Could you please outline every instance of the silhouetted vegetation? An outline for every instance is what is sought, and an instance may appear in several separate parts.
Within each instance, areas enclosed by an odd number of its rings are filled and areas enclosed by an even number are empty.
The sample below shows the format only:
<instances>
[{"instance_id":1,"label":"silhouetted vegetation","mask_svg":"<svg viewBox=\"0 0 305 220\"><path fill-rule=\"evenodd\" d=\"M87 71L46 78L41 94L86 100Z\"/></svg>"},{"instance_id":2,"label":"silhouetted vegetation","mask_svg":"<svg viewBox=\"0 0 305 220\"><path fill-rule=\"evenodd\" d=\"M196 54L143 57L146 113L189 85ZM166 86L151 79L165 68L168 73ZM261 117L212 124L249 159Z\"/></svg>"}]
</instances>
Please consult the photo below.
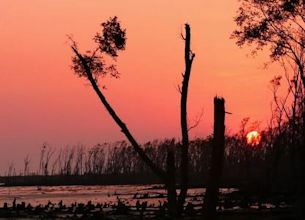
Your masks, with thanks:
<instances>
[{"instance_id":1,"label":"silhouetted vegetation","mask_svg":"<svg viewBox=\"0 0 305 220\"><path fill-rule=\"evenodd\" d=\"M225 119L224 99L215 98L214 134L211 136L189 140L189 130L193 127L188 125L187 116L187 100L189 83L192 65L195 55L191 50L191 37L190 26L186 24L183 38L185 42L184 55L185 67L180 91L181 98L180 107L181 139L156 140L141 144L136 140L127 126L110 104L104 95L102 78L108 76L119 78L120 74L115 65L119 52L126 48L126 30L122 28L118 18L114 17L101 24L102 31L94 37L96 48L81 54L78 44L71 38L73 55L72 68L77 76L87 79L104 107L125 136L127 141L97 144L93 146L78 145L59 149L44 142L40 150L40 159L36 170L31 169L31 159L29 155L24 156L24 169L17 173L13 163L9 165L5 177L0 177L0 181L9 186L20 185L104 184L136 184L163 183L166 190L167 203L159 207L160 214L167 211L167 215L173 219L178 216L199 214L190 201L185 207L188 188L198 186L208 188L203 200L205 204L201 211L205 211L207 219L216 220L217 213L237 206L246 209L255 203L261 211L264 202L269 201L276 195L288 195L284 203L296 208L297 217L304 217L305 129L305 75L304 71L305 61L305 32L304 1L290 0L267 1L263 0L242 0L236 19L237 28L232 35L240 46L251 44L255 46L253 53L269 46L271 61L280 61L284 71L288 86L287 92L282 98L278 94L282 76L275 76L271 81L271 88L273 95L272 116L267 127L261 130L247 118L242 121L240 131L236 134L225 134ZM238 193L218 199L219 187L234 187L239 189ZM261 140L254 143L248 143L245 137L254 128L260 131ZM131 208L118 199L115 209L117 214L129 215ZM142 219L147 208L147 202L136 208ZM83 210L96 208L89 202L86 207L82 205L72 208ZM1 211L11 213L6 204ZM12 210L17 209L16 201L14 200ZM23 202L18 208L27 209ZM276 204L284 199L274 199ZM28 212L36 211L30 206Z\"/></svg>"},{"instance_id":2,"label":"silhouetted vegetation","mask_svg":"<svg viewBox=\"0 0 305 220\"><path fill-rule=\"evenodd\" d=\"M299 202L300 218L304 218L305 191L304 187L305 183L305 143L304 139L305 135L305 74L304 70L305 64L304 54L305 50L305 21L304 17L305 13L304 1L300 0L278 0L274 1L256 0L242 0L235 21L237 25L237 29L233 32L232 37L236 39L239 46L247 45L251 45L255 46L254 53L265 48L269 48L271 61L278 61L282 64L288 84L288 91L286 96L281 99L277 96L277 90L280 83L281 76L277 76L272 80L277 124L274 132L278 134L273 153L274 157L271 163L273 167L272 174L272 180L276 185L280 184L280 174L277 167L284 165L280 161L285 153L291 157L287 158L290 168L290 172L286 173L292 178L291 184L298 188ZM289 102L291 96L292 102Z\"/></svg>"},{"instance_id":3,"label":"silhouetted vegetation","mask_svg":"<svg viewBox=\"0 0 305 220\"><path fill-rule=\"evenodd\" d=\"M192 64L196 55L191 51L191 33L189 24L185 24L185 37L182 37L185 42L184 58L185 62L185 70L183 75L182 86L180 91L181 95L181 101L180 105L181 113L181 126L182 140L180 156L180 193L177 199L176 185L175 158L170 147L167 152L167 167L161 168L147 155L123 121L118 115L104 95L98 82L100 78L109 75L118 79L119 74L114 63L107 66L103 56L108 56L115 61L119 51L125 49L126 39L126 30L121 28L116 16L101 24L102 28L102 34L98 33L94 39L98 46L95 50L82 54L74 40L70 38L72 42L71 48L75 55L72 59L72 67L76 75L84 78L88 80L103 105L114 121L119 127L135 151L143 161L164 183L168 192L168 206L170 211L170 215L174 218L182 213L188 188L188 178L189 180L188 164L189 152L188 154L189 143L189 139L188 135L189 129L187 121L187 104L188 90Z\"/></svg>"},{"instance_id":4,"label":"silhouetted vegetation","mask_svg":"<svg viewBox=\"0 0 305 220\"><path fill-rule=\"evenodd\" d=\"M290 121L283 122L280 127L270 127L261 131L261 142L257 145L248 144L244 135L256 125L249 124L249 119L242 120L240 133L225 136L225 143L223 175L219 181L219 187L233 187L238 188L239 192L220 199L217 208L238 206L248 210L251 205L267 203L273 204L280 209L278 204L294 205L297 201L299 189L295 186L302 180L295 176L295 164L303 161L293 161L291 146L292 136L294 143L299 143L295 147L297 154L303 140L301 117L297 122L297 126L292 129ZM56 150L47 144L42 145L41 158L37 171L24 169L29 176L23 176L23 172L16 176L1 177L0 181L10 185L50 185L73 184L118 184L157 183L161 181L126 141L120 142L98 144L92 147L78 146L68 147ZM209 137L191 140L189 144L189 158L190 180L191 186L206 187L210 175L211 163L213 147L215 143L213 137ZM180 164L179 159L174 160L181 153L180 142L174 139L162 140L157 140L143 144L143 150L162 169L172 166L175 160L177 184L180 184L179 172ZM290 216L293 211L284 209L286 214ZM191 212L190 204L188 209L185 208L185 213ZM40 167L47 167L47 170L41 171ZM217 211L221 216L225 213ZM49 157L47 152L53 152ZM8 170L15 170L10 166ZM274 212L271 216L278 215ZM168 169L171 173L174 169Z\"/></svg>"},{"instance_id":5,"label":"silhouetted vegetation","mask_svg":"<svg viewBox=\"0 0 305 220\"><path fill-rule=\"evenodd\" d=\"M281 127L281 134L277 128L270 128L261 131L262 138L260 144L255 146L247 144L244 133L252 126L248 121L249 125L244 123L238 134L225 137L225 148L224 169L222 179L222 186L232 186L264 191L269 190L275 191L282 190L293 191L295 182L290 179L294 175L291 171L294 167L290 151L291 133L289 122L283 123ZM154 174L128 143L124 141L99 144L89 147L78 145L70 147L58 148L52 147L48 145L43 145L46 151L49 148L56 149L49 161L48 171L43 173L58 176L86 176L113 175L118 176L131 175L147 176L154 176ZM189 151L190 161L189 159L191 185L203 184L207 183L213 140L212 135L205 138L198 138L190 141ZM169 148L173 149L173 153L176 158L180 153L180 142L174 139L168 139L166 140L156 140L142 144L144 152L160 167L165 169L167 165L167 153ZM27 169L26 176L42 176L39 170L31 170ZM295 142L301 141L302 137L301 135L302 129L299 127ZM274 154L275 149L279 147L283 149L279 155ZM180 162L177 158L175 165L179 171ZM277 171L277 180L270 174L274 173L275 168ZM12 176L11 167L8 168L7 176ZM272 162L275 159L279 160L276 168ZM15 176L24 176L23 172L15 173Z\"/></svg>"}]
</instances>

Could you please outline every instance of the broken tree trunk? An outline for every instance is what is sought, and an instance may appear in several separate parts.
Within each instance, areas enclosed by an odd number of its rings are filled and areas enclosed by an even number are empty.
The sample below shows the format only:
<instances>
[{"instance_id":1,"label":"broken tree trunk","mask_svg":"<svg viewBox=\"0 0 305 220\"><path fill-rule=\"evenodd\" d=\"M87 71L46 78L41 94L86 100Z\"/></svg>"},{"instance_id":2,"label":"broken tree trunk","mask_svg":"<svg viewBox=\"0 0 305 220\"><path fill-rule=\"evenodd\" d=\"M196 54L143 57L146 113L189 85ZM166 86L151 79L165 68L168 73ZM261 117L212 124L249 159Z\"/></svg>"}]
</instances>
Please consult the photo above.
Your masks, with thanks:
<instances>
[{"instance_id":1,"label":"broken tree trunk","mask_svg":"<svg viewBox=\"0 0 305 220\"><path fill-rule=\"evenodd\" d=\"M206 219L211 220L216 220L216 208L218 201L218 195L220 182L222 174L224 157L224 153L225 131L225 109L224 104L225 102L223 98L214 97L214 130L213 145L210 171L207 189L206 192L204 204L205 208Z\"/></svg>"}]
</instances>

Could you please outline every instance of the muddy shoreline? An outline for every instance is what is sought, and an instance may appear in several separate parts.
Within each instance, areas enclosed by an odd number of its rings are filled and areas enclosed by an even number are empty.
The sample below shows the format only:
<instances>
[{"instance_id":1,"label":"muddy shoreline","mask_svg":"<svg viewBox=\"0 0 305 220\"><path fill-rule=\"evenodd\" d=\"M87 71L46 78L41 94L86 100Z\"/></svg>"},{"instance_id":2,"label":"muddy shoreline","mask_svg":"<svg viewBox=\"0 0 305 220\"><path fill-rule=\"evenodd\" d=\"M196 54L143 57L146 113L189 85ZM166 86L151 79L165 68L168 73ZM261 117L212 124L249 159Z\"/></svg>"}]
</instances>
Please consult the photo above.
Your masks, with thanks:
<instances>
[{"instance_id":1,"label":"muddy shoreline","mask_svg":"<svg viewBox=\"0 0 305 220\"><path fill-rule=\"evenodd\" d=\"M167 219L166 196L165 191L161 185L128 185L100 186L77 186L43 187L39 188L35 187L0 187L0 218L35 219L138 219ZM246 193L236 189L221 189L218 209L219 219L229 220L234 219L284 219L296 219L294 216L294 205L295 197L288 194L276 194L262 195ZM203 214L202 209L205 189L190 189L185 208L185 219L202 219Z\"/></svg>"}]
</instances>

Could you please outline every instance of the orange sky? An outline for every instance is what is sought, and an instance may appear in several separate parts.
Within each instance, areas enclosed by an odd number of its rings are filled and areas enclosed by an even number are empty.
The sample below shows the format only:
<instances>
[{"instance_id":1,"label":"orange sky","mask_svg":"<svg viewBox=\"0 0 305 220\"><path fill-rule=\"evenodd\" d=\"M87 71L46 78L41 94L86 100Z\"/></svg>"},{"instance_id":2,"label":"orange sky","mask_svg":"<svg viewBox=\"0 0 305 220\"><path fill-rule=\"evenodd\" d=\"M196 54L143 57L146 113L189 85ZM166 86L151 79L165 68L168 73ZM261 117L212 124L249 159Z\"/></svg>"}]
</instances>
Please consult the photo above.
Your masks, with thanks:
<instances>
[{"instance_id":1,"label":"orange sky","mask_svg":"<svg viewBox=\"0 0 305 220\"><path fill-rule=\"evenodd\" d=\"M50 1L32 0L1 0L0 11L0 147L0 171L12 160L18 165L26 154L32 155L33 161L37 160L39 149L44 141L55 147L81 143L88 145L99 142L120 140L124 138L118 128L106 113L92 90L83 79L76 78L70 69L71 53L66 35L71 33L79 43L80 49L90 49L93 45L91 39L99 29L99 24L112 16L117 15L127 31L127 47L118 60L118 67L122 74L120 80L107 80L105 94L116 110L140 142L157 138L180 137L179 116L179 104L180 98L176 88L181 81L181 74L184 70L183 55L184 42L180 39L180 33L184 31L184 23L189 22L192 30L192 49L196 53L190 84L188 107L190 122L203 110L204 114L200 125L190 133L192 137L200 137L212 133L213 97L217 95L225 97L227 110L234 114L227 116L227 129L232 132L237 130L242 118L246 117L266 123L270 115L270 104L272 97L268 85L273 75L280 73L281 69L274 64L267 70L262 69L264 62L268 60L268 56L262 55L252 58L247 56L249 49L239 49L229 37L234 28L233 17L238 6L238 0L190 1L175 0L166 1L162 0L146 1L139 0L127 1L77 0L54 0Z\"/></svg>"}]
</instances>

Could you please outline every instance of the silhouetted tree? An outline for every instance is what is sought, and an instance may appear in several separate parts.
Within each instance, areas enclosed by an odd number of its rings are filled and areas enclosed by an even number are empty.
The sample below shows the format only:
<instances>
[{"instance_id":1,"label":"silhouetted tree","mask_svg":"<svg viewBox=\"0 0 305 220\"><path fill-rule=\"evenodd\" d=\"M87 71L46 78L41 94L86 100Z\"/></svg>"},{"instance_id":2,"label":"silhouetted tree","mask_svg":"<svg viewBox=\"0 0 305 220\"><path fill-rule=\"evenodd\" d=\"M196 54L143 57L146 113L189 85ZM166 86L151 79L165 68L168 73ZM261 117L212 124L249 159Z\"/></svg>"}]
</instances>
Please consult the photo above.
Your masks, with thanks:
<instances>
[{"instance_id":1,"label":"silhouetted tree","mask_svg":"<svg viewBox=\"0 0 305 220\"><path fill-rule=\"evenodd\" d=\"M62 174L67 175L71 175L72 173L73 161L75 153L75 148L71 148L67 146L62 152Z\"/></svg>"},{"instance_id":2,"label":"silhouetted tree","mask_svg":"<svg viewBox=\"0 0 305 220\"><path fill-rule=\"evenodd\" d=\"M45 155L43 167L44 171L44 175L47 176L49 175L49 164L52 157L55 151L52 147L48 146L48 148Z\"/></svg>"},{"instance_id":3,"label":"silhouetted tree","mask_svg":"<svg viewBox=\"0 0 305 220\"><path fill-rule=\"evenodd\" d=\"M210 172L207 190L206 189L206 194L204 203L206 211L206 215L207 219L212 220L216 220L216 208L218 201L218 193L223 169L224 157L225 135L225 108L224 104L225 102L223 98L214 97L214 128L213 147L212 152Z\"/></svg>"},{"instance_id":4,"label":"silhouetted tree","mask_svg":"<svg viewBox=\"0 0 305 220\"><path fill-rule=\"evenodd\" d=\"M24 170L23 175L25 176L29 174L29 165L31 160L30 159L29 155L27 155L24 159Z\"/></svg>"},{"instance_id":5,"label":"silhouetted tree","mask_svg":"<svg viewBox=\"0 0 305 220\"><path fill-rule=\"evenodd\" d=\"M45 142L42 146L40 153L40 157L39 166L38 174L43 175L44 169L44 161L45 153L47 146L47 145Z\"/></svg>"},{"instance_id":6,"label":"silhouetted tree","mask_svg":"<svg viewBox=\"0 0 305 220\"><path fill-rule=\"evenodd\" d=\"M292 80L300 79L302 83L303 91L300 95L302 96L302 100L301 105L303 121L303 126L305 131L305 112L304 103L305 75L304 71L305 63L305 12L304 1L300 0L276 0L272 1L260 0L242 0L241 5L238 11L238 15L234 18L238 28L233 32L232 37L237 39L237 45L242 46L246 44L251 44L256 46L253 51L254 53L266 47L270 47L270 56L272 61L276 61L281 60L282 63L292 69Z\"/></svg>"},{"instance_id":7,"label":"silhouetted tree","mask_svg":"<svg viewBox=\"0 0 305 220\"><path fill-rule=\"evenodd\" d=\"M62 171L62 165L61 167L62 161L62 148L58 151L57 156L53 162L52 165L51 173L52 175L57 174L63 174Z\"/></svg>"},{"instance_id":8,"label":"silhouetted tree","mask_svg":"<svg viewBox=\"0 0 305 220\"><path fill-rule=\"evenodd\" d=\"M74 171L74 175L82 175L83 173L83 166L84 162L85 150L83 145L78 145L76 148L75 162Z\"/></svg>"},{"instance_id":9,"label":"silhouetted tree","mask_svg":"<svg viewBox=\"0 0 305 220\"><path fill-rule=\"evenodd\" d=\"M16 171L15 166L13 162L12 162L10 163L9 163L7 172L7 176L15 176L16 175Z\"/></svg>"},{"instance_id":10,"label":"silhouetted tree","mask_svg":"<svg viewBox=\"0 0 305 220\"><path fill-rule=\"evenodd\" d=\"M81 54L76 43L72 39L72 45L71 47L75 55L72 59L74 72L80 77L84 77L89 81L100 100L112 118L120 128L122 132L143 161L158 177L164 181L168 188L172 189L176 187L172 180L173 176L176 172L172 172L172 176L170 177L167 172L156 164L141 147L131 133L125 124L114 110L107 100L99 86L99 79L109 74L117 79L120 76L114 64L107 65L103 56L108 56L114 60L118 56L118 52L125 49L126 39L126 30L121 28L120 24L117 20L117 16L109 19L107 22L102 23L102 34L97 34L94 39L98 46L98 48L92 51L88 51L84 54ZM187 101L188 86L192 63L195 56L190 49L190 28L187 23L185 27L186 32L185 39L185 72L183 75L183 79L181 91L181 120L182 136L181 159L181 190L179 198L179 210L182 210L187 192L188 182L188 148L189 142L188 138L187 115L186 107ZM176 201L176 196L177 195L167 195L172 198L175 197L175 199L171 199L171 201ZM167 168L171 167L173 169L175 168L172 163ZM172 210L171 213L175 214L176 210ZM167 157L172 158L171 153ZM176 207L174 205L168 207ZM145 150L149 150L146 147ZM172 193L175 190L171 190Z\"/></svg>"},{"instance_id":11,"label":"silhouetted tree","mask_svg":"<svg viewBox=\"0 0 305 220\"><path fill-rule=\"evenodd\" d=\"M126 39L126 30L121 28L120 24L117 20L117 16L108 20L108 21L101 24L102 28L102 33L100 34L98 33L94 39L97 44L98 44L98 48L93 51L88 51L84 54L81 54L75 42L73 40L73 44L71 47L75 55L72 60L74 72L80 77L84 77L89 81L100 100L110 115L120 128L122 132L130 142L134 149L140 156L142 159L161 179L166 180L166 176L165 172L155 165L146 155L143 150L130 132L126 125L117 114L111 106L104 95L98 84L100 77L104 77L109 74L117 79L119 77L119 73L116 68L113 64L107 66L103 58L106 55L113 59L118 56L118 52L125 49Z\"/></svg>"},{"instance_id":12,"label":"silhouetted tree","mask_svg":"<svg viewBox=\"0 0 305 220\"><path fill-rule=\"evenodd\" d=\"M187 122L187 104L188 90L191 71L193 61L196 55L191 51L190 47L191 41L191 37L190 26L186 23L185 28L186 33L184 38L185 42L185 50L184 54L185 64L185 71L183 75L183 78L181 90L181 100L180 107L181 113L180 115L182 139L181 152L181 163L180 167L181 171L181 186L178 203L178 207L180 214L183 210L183 207L187 193L188 185L189 171L188 173L189 165L189 151L188 153L189 145L189 138L188 134L189 128Z\"/></svg>"},{"instance_id":13,"label":"silhouetted tree","mask_svg":"<svg viewBox=\"0 0 305 220\"><path fill-rule=\"evenodd\" d=\"M300 127L302 115L302 104L304 96L303 95L302 82L301 82L297 67L292 67L293 75L292 80L290 77L287 68L283 65L285 72L285 76L288 87L286 94L282 97L277 93L282 83L281 83L283 76L276 76L270 81L271 85L271 89L273 94L273 104L271 120L270 120L273 132L277 138L275 140L276 142L274 150L274 167L273 171L277 172L280 157L286 150L290 157L289 162L290 160L291 177L296 180L297 174L297 153L298 149L297 149L300 144L298 137L298 127ZM290 148L284 150L285 146L278 142L282 142L285 141ZM280 135L284 132L288 132L287 135ZM275 175L274 180L278 179Z\"/></svg>"},{"instance_id":14,"label":"silhouetted tree","mask_svg":"<svg viewBox=\"0 0 305 220\"><path fill-rule=\"evenodd\" d=\"M305 171L305 164L304 160L305 156L305 100L304 96L305 86L305 58L305 2L302 0L275 0L271 1L261 0L242 0L241 5L238 11L238 15L235 19L238 29L233 32L232 37L237 39L237 43L240 47L246 44L251 44L256 46L254 52L262 49L265 47L270 47L270 56L272 61L280 60L284 63L291 67L294 80L295 80L295 73L297 74L302 84L301 101L299 104L302 121L302 127L303 137L299 146L298 152L299 158L298 158L300 170L299 174L301 181L299 194L301 199L305 197L304 187ZM305 212L302 213L303 217L305 216ZM297 67L296 71L294 71L294 67Z\"/></svg>"},{"instance_id":15,"label":"silhouetted tree","mask_svg":"<svg viewBox=\"0 0 305 220\"><path fill-rule=\"evenodd\" d=\"M281 58L286 58L298 65L299 74L305 88L304 61L305 33L305 12L304 1L300 0L276 0L272 1L260 0L242 0L239 8L237 17L235 17L235 21L238 27L238 29L233 32L232 37L237 39L237 43L240 47L246 44L255 44L256 46L254 52L268 46L270 47L270 56L272 60L278 60Z\"/></svg>"}]
</instances>

